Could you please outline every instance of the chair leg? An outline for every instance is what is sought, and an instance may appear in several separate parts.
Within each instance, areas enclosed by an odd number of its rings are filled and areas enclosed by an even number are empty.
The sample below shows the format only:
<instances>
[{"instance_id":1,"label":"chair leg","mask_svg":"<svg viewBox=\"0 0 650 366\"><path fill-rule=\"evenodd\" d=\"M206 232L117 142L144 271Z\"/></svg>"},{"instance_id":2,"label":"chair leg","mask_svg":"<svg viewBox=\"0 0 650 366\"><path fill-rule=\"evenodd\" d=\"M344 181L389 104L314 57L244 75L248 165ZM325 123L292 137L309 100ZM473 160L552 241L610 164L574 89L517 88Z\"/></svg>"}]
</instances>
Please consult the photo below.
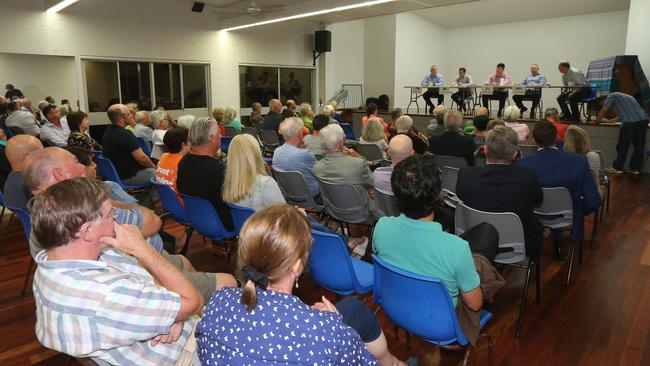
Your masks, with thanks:
<instances>
[{"instance_id":1,"label":"chair leg","mask_svg":"<svg viewBox=\"0 0 650 366\"><path fill-rule=\"evenodd\" d=\"M532 267L529 263L527 270L523 291L522 298L520 306L520 311L519 316L516 327L516 337L520 337L522 324L523 324L523 320L525 312L527 297L528 293L528 289L531 273Z\"/></svg>"},{"instance_id":2,"label":"chair leg","mask_svg":"<svg viewBox=\"0 0 650 366\"><path fill-rule=\"evenodd\" d=\"M466 347L466 348L462 364L464 366L466 366L469 360L469 358L471 351L472 346L468 344Z\"/></svg>"},{"instance_id":3,"label":"chair leg","mask_svg":"<svg viewBox=\"0 0 650 366\"><path fill-rule=\"evenodd\" d=\"M0 224L1 224L4 217L4 215L6 207L4 206L3 206L1 211L0 214Z\"/></svg>"},{"instance_id":4,"label":"chair leg","mask_svg":"<svg viewBox=\"0 0 650 366\"><path fill-rule=\"evenodd\" d=\"M540 266L538 261L534 261L534 263L536 274L536 303L540 305L541 299L541 290L540 271Z\"/></svg>"},{"instance_id":5,"label":"chair leg","mask_svg":"<svg viewBox=\"0 0 650 366\"><path fill-rule=\"evenodd\" d=\"M597 235L599 217L601 213L601 207L597 208L594 214L593 222L592 227L592 235L590 244L590 248L593 249L595 248L596 235Z\"/></svg>"},{"instance_id":6,"label":"chair leg","mask_svg":"<svg viewBox=\"0 0 650 366\"><path fill-rule=\"evenodd\" d=\"M578 264L580 265L582 264L583 252L583 244L584 240L580 240L582 241L579 241L579 251Z\"/></svg>"},{"instance_id":7,"label":"chair leg","mask_svg":"<svg viewBox=\"0 0 650 366\"><path fill-rule=\"evenodd\" d=\"M572 246L569 265L567 276L566 286L567 284L567 287L570 283L571 276L573 267L575 251L575 241L572 241Z\"/></svg>"},{"instance_id":8,"label":"chair leg","mask_svg":"<svg viewBox=\"0 0 650 366\"><path fill-rule=\"evenodd\" d=\"M611 189L610 191L611 186L611 182L609 182L606 186L606 196L607 194L606 203L606 211L609 215L610 207L610 195Z\"/></svg>"},{"instance_id":9,"label":"chair leg","mask_svg":"<svg viewBox=\"0 0 650 366\"><path fill-rule=\"evenodd\" d=\"M30 258L30 261L28 269L25 277L24 282L21 293L21 295L24 295L26 293L27 285L31 276L32 269L34 264L34 262L33 258Z\"/></svg>"},{"instance_id":10,"label":"chair leg","mask_svg":"<svg viewBox=\"0 0 650 366\"><path fill-rule=\"evenodd\" d=\"M188 226L185 231L186 235L186 239L183 247L180 253L181 255L186 256L188 249L189 244L191 236L192 235L194 230L193 227L189 226Z\"/></svg>"},{"instance_id":11,"label":"chair leg","mask_svg":"<svg viewBox=\"0 0 650 366\"><path fill-rule=\"evenodd\" d=\"M410 333L409 331L405 329L407 342L407 348L411 349L412 347Z\"/></svg>"},{"instance_id":12,"label":"chair leg","mask_svg":"<svg viewBox=\"0 0 650 366\"><path fill-rule=\"evenodd\" d=\"M477 345L481 338L486 338L488 343L488 365L491 366L493 365L493 342L491 337L486 333L481 333L477 339Z\"/></svg>"}]
</instances>

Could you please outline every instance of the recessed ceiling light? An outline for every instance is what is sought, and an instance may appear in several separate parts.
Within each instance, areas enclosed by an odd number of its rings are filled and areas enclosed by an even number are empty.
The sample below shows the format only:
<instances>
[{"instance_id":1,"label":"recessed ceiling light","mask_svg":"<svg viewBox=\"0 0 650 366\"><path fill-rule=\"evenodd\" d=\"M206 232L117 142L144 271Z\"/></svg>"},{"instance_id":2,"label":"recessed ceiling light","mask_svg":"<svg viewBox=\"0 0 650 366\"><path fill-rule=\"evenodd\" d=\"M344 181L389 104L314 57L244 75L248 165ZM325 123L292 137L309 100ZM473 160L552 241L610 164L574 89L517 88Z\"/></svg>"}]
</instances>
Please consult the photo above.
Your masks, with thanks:
<instances>
[{"instance_id":1,"label":"recessed ceiling light","mask_svg":"<svg viewBox=\"0 0 650 366\"><path fill-rule=\"evenodd\" d=\"M54 13L58 12L67 7L75 3L80 0L63 0L50 7L45 11L49 13Z\"/></svg>"}]
</instances>

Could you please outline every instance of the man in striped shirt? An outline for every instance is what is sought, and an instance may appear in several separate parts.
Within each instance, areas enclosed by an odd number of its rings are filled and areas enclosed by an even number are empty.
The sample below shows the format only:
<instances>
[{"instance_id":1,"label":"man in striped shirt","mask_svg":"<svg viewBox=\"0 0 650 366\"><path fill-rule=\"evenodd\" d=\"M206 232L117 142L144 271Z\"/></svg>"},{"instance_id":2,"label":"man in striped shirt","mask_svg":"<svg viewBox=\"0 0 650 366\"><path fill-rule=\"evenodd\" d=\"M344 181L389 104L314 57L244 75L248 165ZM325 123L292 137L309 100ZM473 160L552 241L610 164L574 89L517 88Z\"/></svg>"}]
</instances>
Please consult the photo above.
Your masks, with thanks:
<instances>
[{"instance_id":1,"label":"man in striped shirt","mask_svg":"<svg viewBox=\"0 0 650 366\"><path fill-rule=\"evenodd\" d=\"M34 291L37 319L35 335L44 346L73 356L90 357L115 365L175 365L196 322L196 315L203 306L202 297L187 278L148 243L135 226L115 224L115 214L106 189L100 182L86 178L73 178L50 186L35 199L31 217L34 233L44 249L35 257L38 268L34 276Z\"/></svg>"}]
</instances>

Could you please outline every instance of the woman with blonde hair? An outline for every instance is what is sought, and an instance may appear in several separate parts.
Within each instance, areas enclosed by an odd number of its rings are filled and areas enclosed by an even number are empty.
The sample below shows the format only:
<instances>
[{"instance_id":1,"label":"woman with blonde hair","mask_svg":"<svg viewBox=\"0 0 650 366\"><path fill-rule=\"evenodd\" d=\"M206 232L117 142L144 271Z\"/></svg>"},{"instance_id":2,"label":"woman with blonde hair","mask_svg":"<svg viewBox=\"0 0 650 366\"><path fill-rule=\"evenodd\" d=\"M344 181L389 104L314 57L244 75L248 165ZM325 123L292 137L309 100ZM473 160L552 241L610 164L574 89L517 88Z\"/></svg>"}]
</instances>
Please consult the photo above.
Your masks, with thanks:
<instances>
[{"instance_id":1,"label":"woman with blonde hair","mask_svg":"<svg viewBox=\"0 0 650 366\"><path fill-rule=\"evenodd\" d=\"M303 103L300 105L300 109L301 117L305 126L306 127L311 131L313 127L312 124L312 120L314 116L311 105L307 103Z\"/></svg>"},{"instance_id":2,"label":"woman with blonde hair","mask_svg":"<svg viewBox=\"0 0 650 366\"><path fill-rule=\"evenodd\" d=\"M222 189L222 196L224 201L251 208L257 211L273 203L285 203L284 198L275 180L268 175L262 156L261 150L258 142L251 134L241 134L234 137L229 145L227 164L224 182Z\"/></svg>"},{"instance_id":3,"label":"woman with blonde hair","mask_svg":"<svg viewBox=\"0 0 650 366\"><path fill-rule=\"evenodd\" d=\"M386 158L386 152L388 148L388 144L385 138L385 131L384 127L381 122L378 118L370 118L366 124L362 128L362 135L359 140L359 144L373 144L378 146L381 151L384 158Z\"/></svg>"},{"instance_id":4,"label":"woman with blonde hair","mask_svg":"<svg viewBox=\"0 0 650 366\"><path fill-rule=\"evenodd\" d=\"M224 125L227 127L232 127L236 129L238 133L241 132L242 126L240 121L236 119L237 115L237 113L236 109L230 106L227 106L224 110Z\"/></svg>"},{"instance_id":5,"label":"woman with blonde hair","mask_svg":"<svg viewBox=\"0 0 650 366\"><path fill-rule=\"evenodd\" d=\"M222 107L215 107L212 112L212 115L214 119L218 124L219 131L221 136L226 136L225 125L224 127L225 109Z\"/></svg>"},{"instance_id":6,"label":"woman with blonde hair","mask_svg":"<svg viewBox=\"0 0 650 366\"><path fill-rule=\"evenodd\" d=\"M300 276L307 265L312 239L310 227L305 215L297 208L284 204L276 204L257 212L246 221L240 233L237 266L242 276L242 288L224 288L213 294L196 329L199 359L203 365L284 364L319 365L378 365L405 365L391 354L387 347L385 336L372 312L361 302L351 297L345 298L335 306L323 296L321 301L310 307L292 294L293 288L298 286Z\"/></svg>"},{"instance_id":7,"label":"woman with blonde hair","mask_svg":"<svg viewBox=\"0 0 650 366\"><path fill-rule=\"evenodd\" d=\"M572 125L567 128L564 138L565 143L563 149L566 152L578 154L586 156L596 182L596 186L600 188L599 180L600 172L600 156L595 152L591 150L590 141L589 136L585 130L575 125Z\"/></svg>"}]
</instances>

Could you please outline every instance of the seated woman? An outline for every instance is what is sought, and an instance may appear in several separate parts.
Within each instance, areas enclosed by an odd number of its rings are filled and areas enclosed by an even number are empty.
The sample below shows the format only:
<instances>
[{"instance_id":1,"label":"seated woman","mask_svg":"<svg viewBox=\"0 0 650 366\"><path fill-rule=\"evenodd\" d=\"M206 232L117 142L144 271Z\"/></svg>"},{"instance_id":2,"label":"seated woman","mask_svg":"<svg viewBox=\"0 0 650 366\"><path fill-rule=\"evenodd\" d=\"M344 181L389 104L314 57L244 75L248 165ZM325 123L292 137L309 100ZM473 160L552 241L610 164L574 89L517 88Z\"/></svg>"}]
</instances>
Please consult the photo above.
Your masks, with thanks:
<instances>
[{"instance_id":1,"label":"seated woman","mask_svg":"<svg viewBox=\"0 0 650 366\"><path fill-rule=\"evenodd\" d=\"M524 123L518 123L521 113L519 109L515 106L510 106L505 109L504 114L505 125L513 129L518 135L520 143L526 143L528 139L530 132L529 127Z\"/></svg>"},{"instance_id":2,"label":"seated woman","mask_svg":"<svg viewBox=\"0 0 650 366\"><path fill-rule=\"evenodd\" d=\"M416 130L413 126L413 121L411 117L407 115L403 115L397 119L395 124L396 128L397 134L404 134L410 137L412 141L413 146L413 150L418 154L424 154L428 149L428 141L426 137Z\"/></svg>"},{"instance_id":3,"label":"seated woman","mask_svg":"<svg viewBox=\"0 0 650 366\"><path fill-rule=\"evenodd\" d=\"M243 288L226 288L214 293L205 308L204 316L196 328L199 359L204 366L217 365L274 364L329 365L377 365L406 365L391 354L387 347L386 339L374 315L364 304L353 298L346 298L335 306L323 296L322 301L310 307L291 293L307 263L312 239L310 226L305 217L297 208L284 204L276 204L259 211L246 221L240 233L237 266L243 276Z\"/></svg>"},{"instance_id":4,"label":"seated woman","mask_svg":"<svg viewBox=\"0 0 650 366\"><path fill-rule=\"evenodd\" d=\"M304 126L310 130L312 130L313 126L312 125L312 120L314 116L311 105L307 103L302 103L300 106L300 110L302 121L303 119Z\"/></svg>"},{"instance_id":5,"label":"seated woman","mask_svg":"<svg viewBox=\"0 0 650 366\"><path fill-rule=\"evenodd\" d=\"M163 141L168 151L168 152L162 154L157 165L156 176L157 181L171 187L176 193L182 205L183 201L178 192L177 186L177 182L178 165L183 156L185 156L190 150L191 146L188 140L188 129L184 127L175 127L168 130L163 137Z\"/></svg>"},{"instance_id":6,"label":"seated woman","mask_svg":"<svg viewBox=\"0 0 650 366\"><path fill-rule=\"evenodd\" d=\"M164 137L167 131L169 125L170 119L166 111L156 110L152 112L150 117L151 121L151 125L155 128L152 134L152 142L153 144L151 154L151 159L159 160L161 156L164 151Z\"/></svg>"},{"instance_id":7,"label":"seated woman","mask_svg":"<svg viewBox=\"0 0 650 366\"><path fill-rule=\"evenodd\" d=\"M218 127L220 131L220 135L222 136L226 136L225 125L224 127L225 109L222 107L215 107L212 112L212 116L218 124Z\"/></svg>"},{"instance_id":8,"label":"seated woman","mask_svg":"<svg viewBox=\"0 0 650 366\"><path fill-rule=\"evenodd\" d=\"M232 127L236 129L238 133L241 132L242 126L240 121L236 119L237 115L237 111L232 107L231 106L227 106L224 110L224 118L225 124L223 124L227 127Z\"/></svg>"},{"instance_id":9,"label":"seated woman","mask_svg":"<svg viewBox=\"0 0 650 366\"><path fill-rule=\"evenodd\" d=\"M363 125L362 130L362 135L359 140L359 144L370 144L378 146L381 152L384 159L386 159L386 151L388 148L388 144L385 138L385 132L384 128L378 118L370 118L367 123Z\"/></svg>"},{"instance_id":10,"label":"seated woman","mask_svg":"<svg viewBox=\"0 0 650 366\"><path fill-rule=\"evenodd\" d=\"M80 110L75 112L72 112L67 115L67 120L70 131L67 143L68 146L77 146L87 150L101 150L103 147L88 135L89 125L88 115Z\"/></svg>"},{"instance_id":11,"label":"seated woman","mask_svg":"<svg viewBox=\"0 0 650 366\"><path fill-rule=\"evenodd\" d=\"M586 155L590 168L594 176L595 181L601 195L602 197L602 192L600 186L600 156L595 152L591 150L590 141L589 136L585 130L575 125L571 125L567 129L564 136L565 143L563 149L566 152L578 154L582 155Z\"/></svg>"}]
</instances>

